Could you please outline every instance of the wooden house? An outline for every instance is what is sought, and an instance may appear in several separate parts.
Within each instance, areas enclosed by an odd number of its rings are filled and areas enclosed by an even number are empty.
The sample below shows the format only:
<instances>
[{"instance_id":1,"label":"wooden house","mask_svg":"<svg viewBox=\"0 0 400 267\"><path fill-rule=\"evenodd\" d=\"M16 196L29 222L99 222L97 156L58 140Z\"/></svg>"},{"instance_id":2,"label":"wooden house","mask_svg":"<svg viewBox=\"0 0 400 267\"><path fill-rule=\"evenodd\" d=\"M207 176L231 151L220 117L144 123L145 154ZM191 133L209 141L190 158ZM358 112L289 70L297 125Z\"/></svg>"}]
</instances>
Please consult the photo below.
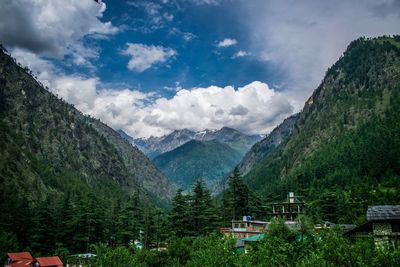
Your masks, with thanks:
<instances>
[{"instance_id":1,"label":"wooden house","mask_svg":"<svg viewBox=\"0 0 400 267\"><path fill-rule=\"evenodd\" d=\"M367 212L367 222L351 230L346 232L345 235L354 238L361 238L366 237L372 235L376 246L381 247L387 246L400 247L400 205L385 205L381 206L369 206Z\"/></svg>"}]
</instances>

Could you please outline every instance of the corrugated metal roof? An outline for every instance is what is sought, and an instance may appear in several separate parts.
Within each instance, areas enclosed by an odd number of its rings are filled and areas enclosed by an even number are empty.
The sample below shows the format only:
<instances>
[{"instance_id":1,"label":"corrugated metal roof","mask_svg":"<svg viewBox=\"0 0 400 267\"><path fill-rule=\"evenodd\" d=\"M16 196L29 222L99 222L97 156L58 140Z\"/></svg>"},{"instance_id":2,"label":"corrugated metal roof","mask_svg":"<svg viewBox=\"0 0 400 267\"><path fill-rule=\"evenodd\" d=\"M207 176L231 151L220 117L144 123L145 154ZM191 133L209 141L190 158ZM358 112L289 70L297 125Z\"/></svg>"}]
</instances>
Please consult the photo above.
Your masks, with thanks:
<instances>
[{"instance_id":1,"label":"corrugated metal roof","mask_svg":"<svg viewBox=\"0 0 400 267\"><path fill-rule=\"evenodd\" d=\"M391 220L396 219L400 219L400 205L383 205L381 206L369 206L367 212L367 220L370 221Z\"/></svg>"},{"instance_id":2,"label":"corrugated metal roof","mask_svg":"<svg viewBox=\"0 0 400 267\"><path fill-rule=\"evenodd\" d=\"M265 234L263 233L261 234L260 234L253 236L245 238L244 238L239 239L246 242L247 241L253 242L251 241L260 241L263 237L264 239Z\"/></svg>"},{"instance_id":3,"label":"corrugated metal roof","mask_svg":"<svg viewBox=\"0 0 400 267\"><path fill-rule=\"evenodd\" d=\"M7 254L9 258L13 261L22 260L33 260L33 258L29 252L21 252L11 253L11 252Z\"/></svg>"},{"instance_id":4,"label":"corrugated metal roof","mask_svg":"<svg viewBox=\"0 0 400 267\"><path fill-rule=\"evenodd\" d=\"M53 256L51 257L46 257L36 258L36 261L39 263L40 267L51 266L58 266L62 267L64 265L58 256Z\"/></svg>"}]
</instances>

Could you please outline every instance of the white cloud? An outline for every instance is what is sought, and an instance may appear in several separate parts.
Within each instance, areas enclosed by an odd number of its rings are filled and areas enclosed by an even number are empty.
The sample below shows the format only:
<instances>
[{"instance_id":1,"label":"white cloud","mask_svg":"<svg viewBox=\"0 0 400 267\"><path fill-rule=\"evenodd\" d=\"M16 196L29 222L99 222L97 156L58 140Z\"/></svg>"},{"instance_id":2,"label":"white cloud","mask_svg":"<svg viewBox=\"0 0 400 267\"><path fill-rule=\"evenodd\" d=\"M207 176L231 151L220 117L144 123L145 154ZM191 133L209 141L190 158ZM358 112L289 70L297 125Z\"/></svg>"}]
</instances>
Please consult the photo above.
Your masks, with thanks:
<instances>
[{"instance_id":1,"label":"white cloud","mask_svg":"<svg viewBox=\"0 0 400 267\"><path fill-rule=\"evenodd\" d=\"M233 59L236 58L243 57L251 55L252 54L246 51L240 50L239 51L235 53L232 57Z\"/></svg>"},{"instance_id":2,"label":"white cloud","mask_svg":"<svg viewBox=\"0 0 400 267\"><path fill-rule=\"evenodd\" d=\"M58 70L49 62L32 53L14 49L11 54L24 65L28 66L38 75L39 79L49 87L51 91L68 102L75 105L78 109L84 113L100 119L115 129L123 129L133 136L138 137L160 136L168 133L176 129L188 128L193 130L216 129L226 126L235 128L249 134L264 134L270 131L279 123L296 109L296 105L285 92L278 92L270 88L267 84L257 81L240 88L211 86L203 88L181 89L178 81L175 87L180 89L172 98L168 99L152 93L146 93L126 88L117 88L99 89L101 82L97 77L86 77L74 75L67 75Z\"/></svg>"},{"instance_id":3,"label":"white cloud","mask_svg":"<svg viewBox=\"0 0 400 267\"><path fill-rule=\"evenodd\" d=\"M283 70L287 79L287 85L292 91L292 95L297 97L299 101L304 101L312 92L322 79L325 72L340 56L351 41L362 36L373 36L400 33L400 0L381 0L349 1L345 0L329 1L309 0L303 1L257 0L251 1L243 0L238 3L238 7L241 11L240 18L247 17L244 21L248 26L251 47L251 51L261 60L270 62Z\"/></svg>"},{"instance_id":4,"label":"white cloud","mask_svg":"<svg viewBox=\"0 0 400 267\"><path fill-rule=\"evenodd\" d=\"M128 69L134 71L138 72L142 72L150 67L155 64L167 62L166 61L177 54L176 51L170 48L166 48L161 46L155 46L153 45L149 46L142 44L127 43L127 47L122 53L126 55L132 56L128 63Z\"/></svg>"},{"instance_id":5,"label":"white cloud","mask_svg":"<svg viewBox=\"0 0 400 267\"><path fill-rule=\"evenodd\" d=\"M284 93L279 93L271 89L265 83L254 82L236 90L232 86L223 87L212 86L205 88L182 89L171 99L160 97L153 94L148 94L133 90L124 89L120 90L112 89L101 90L96 92L96 80L76 77L60 77L55 84L57 93L85 113L100 119L115 129L122 128L134 137L144 137L164 135L176 129L188 128L193 130L216 129L226 126L232 127L250 134L259 134L269 132L286 117L292 113L295 108Z\"/></svg>"},{"instance_id":6,"label":"white cloud","mask_svg":"<svg viewBox=\"0 0 400 267\"><path fill-rule=\"evenodd\" d=\"M153 101L143 109L141 109L145 116L138 121L138 125L133 125L126 128L132 134L139 136L162 135L168 133L173 130L186 128L194 130L213 129L217 129L226 126L232 127L247 133L264 133L268 132L282 120L293 112L294 108L284 93L279 93L269 88L267 84L259 82L254 82L236 90L232 86L222 87L212 86L204 88L183 89L177 92L172 99L158 98Z\"/></svg>"},{"instance_id":7,"label":"white cloud","mask_svg":"<svg viewBox=\"0 0 400 267\"><path fill-rule=\"evenodd\" d=\"M218 41L217 47L221 48L226 47L232 46L236 44L237 44L237 40L235 39L225 38L225 39L219 42Z\"/></svg>"},{"instance_id":8,"label":"white cloud","mask_svg":"<svg viewBox=\"0 0 400 267\"><path fill-rule=\"evenodd\" d=\"M193 40L194 39L198 37L194 34L190 32L184 32L183 35L183 39L188 42L189 41Z\"/></svg>"},{"instance_id":9,"label":"white cloud","mask_svg":"<svg viewBox=\"0 0 400 267\"><path fill-rule=\"evenodd\" d=\"M87 58L92 58L94 54L88 53L88 49L83 47L81 41L82 37L94 34L101 35L114 34L119 30L109 22L102 22L99 20L106 8L104 2L100 5L94 1L70 0L66 1L62 0L37 0L33 1L29 0L3 0L0 9L0 32L1 40L6 47L13 48L22 48L38 54L54 57L61 58L66 54L71 54L75 59L75 63L80 64L87 64Z\"/></svg>"}]
</instances>

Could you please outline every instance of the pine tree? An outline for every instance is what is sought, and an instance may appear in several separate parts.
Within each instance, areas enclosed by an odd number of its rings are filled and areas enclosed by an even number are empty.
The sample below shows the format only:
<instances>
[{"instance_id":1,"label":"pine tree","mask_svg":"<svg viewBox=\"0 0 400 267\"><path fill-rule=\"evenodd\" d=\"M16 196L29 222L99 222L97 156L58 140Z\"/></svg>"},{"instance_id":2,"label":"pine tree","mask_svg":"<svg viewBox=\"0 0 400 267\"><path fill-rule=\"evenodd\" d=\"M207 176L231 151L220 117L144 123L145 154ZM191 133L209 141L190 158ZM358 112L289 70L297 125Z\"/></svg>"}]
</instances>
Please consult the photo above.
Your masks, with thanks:
<instances>
[{"instance_id":1,"label":"pine tree","mask_svg":"<svg viewBox=\"0 0 400 267\"><path fill-rule=\"evenodd\" d=\"M169 220L170 228L173 234L178 237L182 237L189 234L189 200L190 196L186 196L182 194L184 190L178 189L175 196L172 201L172 208L169 216Z\"/></svg>"},{"instance_id":2,"label":"pine tree","mask_svg":"<svg viewBox=\"0 0 400 267\"><path fill-rule=\"evenodd\" d=\"M142 222L143 223L143 214L141 205L138 194L133 194L129 199L122 209L120 210L118 218L118 231L117 238L119 243L126 245L135 240L139 238Z\"/></svg>"},{"instance_id":3,"label":"pine tree","mask_svg":"<svg viewBox=\"0 0 400 267\"><path fill-rule=\"evenodd\" d=\"M249 189L244 183L241 177L239 169L236 167L230 177L228 183L229 188L225 194L225 199L223 200L226 210L227 208L226 214L232 219L238 219L242 216L248 214L249 210Z\"/></svg>"},{"instance_id":4,"label":"pine tree","mask_svg":"<svg viewBox=\"0 0 400 267\"><path fill-rule=\"evenodd\" d=\"M215 226L217 222L216 210L210 193L205 187L201 179L198 179L193 187L192 192L193 196L192 197L190 208L190 219L192 228L191 234L195 236L202 235L207 233L213 230L215 230Z\"/></svg>"}]
</instances>

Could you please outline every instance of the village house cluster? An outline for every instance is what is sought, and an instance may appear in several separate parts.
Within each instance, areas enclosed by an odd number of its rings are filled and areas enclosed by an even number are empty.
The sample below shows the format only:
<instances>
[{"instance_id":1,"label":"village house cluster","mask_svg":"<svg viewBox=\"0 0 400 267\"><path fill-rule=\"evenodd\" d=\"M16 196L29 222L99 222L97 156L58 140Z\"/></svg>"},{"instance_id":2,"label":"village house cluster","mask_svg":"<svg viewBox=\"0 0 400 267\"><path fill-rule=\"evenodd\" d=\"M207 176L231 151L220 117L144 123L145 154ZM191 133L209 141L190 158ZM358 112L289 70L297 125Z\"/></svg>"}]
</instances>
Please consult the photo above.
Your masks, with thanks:
<instances>
[{"instance_id":1,"label":"village house cluster","mask_svg":"<svg viewBox=\"0 0 400 267\"><path fill-rule=\"evenodd\" d=\"M246 252L251 243L260 241L265 235L271 223L267 221L253 220L251 216L243 216L242 220L232 220L232 228L220 228L220 232L227 236L231 236L237 239L236 246L238 250L242 250ZM301 200L299 196L295 196L294 192L289 192L286 201L278 203L271 203L272 211L269 215L274 218L283 218L289 229L298 229L300 225L296 220L298 216L305 213L305 203Z\"/></svg>"},{"instance_id":2,"label":"village house cluster","mask_svg":"<svg viewBox=\"0 0 400 267\"><path fill-rule=\"evenodd\" d=\"M350 238L365 238L373 236L375 244L378 248L390 246L395 247L400 247L400 205L383 205L381 206L369 206L367 212L367 222L359 226L351 224L342 224L338 226L342 228L344 235ZM236 248L240 251L247 252L252 243L260 241L268 232L271 222L267 221L255 220L250 216L243 216L242 220L232 220L231 228L220 228L220 232L226 236L232 237L236 239ZM300 229L300 223L297 217L306 212L305 204L300 197L296 196L293 192L289 192L286 201L279 203L272 203L271 208L272 212L269 214L271 218L283 218L286 226L290 229L296 230ZM8 257L3 267L63 267L63 263L58 256L33 258L29 252L20 252L16 253L7 253ZM327 222L313 226L318 233L322 228L328 228L334 226L335 224ZM85 258L95 256L94 254L79 254L74 256ZM139 249L138 245L135 241L135 246Z\"/></svg>"},{"instance_id":3,"label":"village house cluster","mask_svg":"<svg viewBox=\"0 0 400 267\"><path fill-rule=\"evenodd\" d=\"M344 235L353 238L365 238L372 235L376 246L380 247L389 246L400 247L400 205L384 205L382 206L369 206L367 212L367 221L364 225L357 226L353 224L340 224L339 226L343 231ZM242 220L232 220L232 224L231 228L220 228L220 232L226 236L230 236L236 238L236 249L247 252L251 243L260 241L268 231L271 222L257 220L253 220L251 216L243 216ZM300 197L296 196L293 192L289 192L286 201L279 203L271 203L272 212L268 215L273 218L283 218L286 226L290 229L296 230L300 228L300 222L297 220L298 216L306 212L305 204ZM322 228L329 228L335 226L335 223L325 222L325 223L313 226L318 233Z\"/></svg>"}]
</instances>

